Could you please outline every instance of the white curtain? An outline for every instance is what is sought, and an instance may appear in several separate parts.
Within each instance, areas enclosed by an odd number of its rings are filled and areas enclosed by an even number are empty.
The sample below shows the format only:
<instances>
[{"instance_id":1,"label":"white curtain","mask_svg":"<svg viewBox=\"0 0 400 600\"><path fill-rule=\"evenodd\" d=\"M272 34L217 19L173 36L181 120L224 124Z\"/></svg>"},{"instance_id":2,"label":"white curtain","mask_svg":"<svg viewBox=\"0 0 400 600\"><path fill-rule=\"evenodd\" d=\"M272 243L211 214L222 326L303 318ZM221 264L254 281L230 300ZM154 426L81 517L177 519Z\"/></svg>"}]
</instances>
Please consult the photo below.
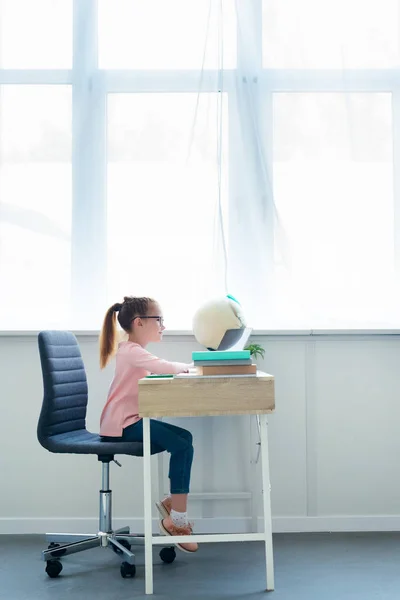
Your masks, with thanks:
<instances>
[{"instance_id":1,"label":"white curtain","mask_svg":"<svg viewBox=\"0 0 400 600\"><path fill-rule=\"evenodd\" d=\"M236 62L236 17L234 3L206 2L174 2L125 2L118 5L125 10L118 13L114 2L100 2L100 36L109 40L103 51L105 67L124 66L135 71L142 80L125 92L111 94L108 98L108 275L107 299L111 304L127 293L154 296L162 304L168 329L190 329L194 311L206 299L226 293L230 203L230 161L233 150L229 137L229 90L225 89L224 68L232 69ZM116 31L131 47L114 48Z\"/></svg>"},{"instance_id":2,"label":"white curtain","mask_svg":"<svg viewBox=\"0 0 400 600\"><path fill-rule=\"evenodd\" d=\"M398 267L396 259L399 231L396 216L396 165L394 129L398 111L394 70L399 62L399 1L366 1L290 0L213 0L197 5L196 38L185 43L197 45L197 52L188 52L181 67L200 69L197 93L184 95L185 110L175 100L152 96L154 111L176 126L164 146L165 153L182 143L180 165L174 172L171 167L179 162L166 157L165 170L170 174L168 200L158 222L160 237L164 222L169 224L160 243L154 245L155 257L163 247L173 252L169 236L173 230L176 264L186 263L181 272L170 271L154 281L142 272L143 290L151 288L167 307L173 327L190 328L190 316L202 299L225 291L238 297L252 326L258 329L360 329L396 327L399 323ZM174 6L182 12L180 26L189 25L194 4ZM160 122L148 139L153 153L159 139L166 135ZM132 103L127 111L145 132L146 123ZM189 218L176 219L169 214L173 205ZM121 119L121 135L126 135L127 116ZM172 3L161 20L172 18ZM150 159L148 178L154 172L155 162ZM149 191L149 199L162 194L154 190ZM176 302L171 296L171 290L180 294ZM127 278L120 276L121 292ZM158 186L167 176L161 171ZM141 102L150 110L147 97Z\"/></svg>"},{"instance_id":3,"label":"white curtain","mask_svg":"<svg viewBox=\"0 0 400 600\"><path fill-rule=\"evenodd\" d=\"M267 69L266 78L278 79L272 85L272 155L274 200L279 218L280 246L274 254L274 311L277 323L312 328L390 328L400 323L398 243L400 231L398 217L398 174L400 167L396 131L400 106L395 82L399 59L399 2L395 0L373 1L349 0L321 1L266 0L263 4L263 65Z\"/></svg>"},{"instance_id":4,"label":"white curtain","mask_svg":"<svg viewBox=\"0 0 400 600\"><path fill-rule=\"evenodd\" d=\"M229 216L241 232L229 254L229 280L237 296L242 299L257 329L349 329L394 328L400 324L398 243L400 232L398 217L398 174L400 167L396 130L400 107L395 81L399 60L399 4L397 0L374 1L264 0L264 2L236 3L238 14L238 46L241 55L236 71L235 120L238 136L234 143L236 154Z\"/></svg>"}]
</instances>

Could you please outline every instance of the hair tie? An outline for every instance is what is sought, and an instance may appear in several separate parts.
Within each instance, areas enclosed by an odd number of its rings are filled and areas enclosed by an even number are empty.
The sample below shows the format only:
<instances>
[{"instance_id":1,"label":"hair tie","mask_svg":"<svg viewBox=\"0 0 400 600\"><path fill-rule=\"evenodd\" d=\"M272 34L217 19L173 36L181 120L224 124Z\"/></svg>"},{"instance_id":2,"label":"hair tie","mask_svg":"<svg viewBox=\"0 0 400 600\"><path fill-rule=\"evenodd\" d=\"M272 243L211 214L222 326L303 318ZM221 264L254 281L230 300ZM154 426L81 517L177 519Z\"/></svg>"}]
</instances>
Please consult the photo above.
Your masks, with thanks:
<instances>
[{"instance_id":1,"label":"hair tie","mask_svg":"<svg viewBox=\"0 0 400 600\"><path fill-rule=\"evenodd\" d=\"M114 303L113 310L115 312L119 312L121 310L122 306L122 304L120 303L116 303L115 305Z\"/></svg>"}]
</instances>

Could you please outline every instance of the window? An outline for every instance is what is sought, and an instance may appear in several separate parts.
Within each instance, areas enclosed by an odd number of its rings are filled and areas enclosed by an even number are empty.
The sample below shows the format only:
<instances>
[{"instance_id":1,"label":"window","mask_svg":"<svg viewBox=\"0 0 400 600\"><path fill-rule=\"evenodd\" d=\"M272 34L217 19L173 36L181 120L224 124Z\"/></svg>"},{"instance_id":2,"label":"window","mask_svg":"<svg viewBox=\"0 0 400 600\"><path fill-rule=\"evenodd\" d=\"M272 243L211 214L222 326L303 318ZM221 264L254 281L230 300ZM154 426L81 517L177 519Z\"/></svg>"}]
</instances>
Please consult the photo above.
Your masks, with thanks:
<instances>
[{"instance_id":1,"label":"window","mask_svg":"<svg viewBox=\"0 0 400 600\"><path fill-rule=\"evenodd\" d=\"M12 329L30 329L35 322L56 326L61 322L69 321L71 268L71 227L72 205L71 180L71 91L70 86L6 85L0 87L0 288L0 310L2 325Z\"/></svg>"},{"instance_id":2,"label":"window","mask_svg":"<svg viewBox=\"0 0 400 600\"><path fill-rule=\"evenodd\" d=\"M392 109L391 94L367 93L276 93L274 97L274 200L288 241L290 261L285 268L277 266L278 282L290 293L297 298L306 314L313 315L314 322L324 323L324 319L339 320L343 323L362 323L374 319L378 322L385 306L385 314L393 310L391 299L387 292L392 288L395 277L393 214ZM349 118L352 125L351 137L348 130Z\"/></svg>"},{"instance_id":3,"label":"window","mask_svg":"<svg viewBox=\"0 0 400 600\"><path fill-rule=\"evenodd\" d=\"M272 305L277 324L288 327L356 329L395 327L399 325L399 224L398 220L400 157L397 131L400 107L395 74L400 62L399 3L395 0L351 0L327 1L262 0L262 56L264 80L263 110L271 138L270 169L273 180L273 196L276 209Z\"/></svg>"},{"instance_id":4,"label":"window","mask_svg":"<svg viewBox=\"0 0 400 600\"><path fill-rule=\"evenodd\" d=\"M99 64L101 68L113 69L164 70L182 70L186 69L199 70L203 65L207 69L217 69L222 63L225 68L234 68L236 63L236 21L234 0L226 0L222 3L213 1L188 0L99 0Z\"/></svg>"},{"instance_id":5,"label":"window","mask_svg":"<svg viewBox=\"0 0 400 600\"><path fill-rule=\"evenodd\" d=\"M262 28L263 32L263 63L266 68L289 69L370 69L393 68L399 65L399 0L310 0L263 0Z\"/></svg>"},{"instance_id":6,"label":"window","mask_svg":"<svg viewBox=\"0 0 400 600\"><path fill-rule=\"evenodd\" d=\"M185 323L190 327L194 307L214 286L215 294L223 292L217 276L216 251L212 243L217 216L215 212L218 201L218 171L216 167L217 129L209 124L216 120L219 98L217 94L202 94L199 101L197 94L153 93L154 94L111 94L108 98L108 191L107 195L108 303L112 304L131 290L134 295L149 295L156 298L166 307L166 323L169 328L178 329ZM223 208L227 203L227 186L224 180L221 192ZM222 158L225 166L228 160L226 139ZM171 303L171 290L176 298Z\"/></svg>"},{"instance_id":7,"label":"window","mask_svg":"<svg viewBox=\"0 0 400 600\"><path fill-rule=\"evenodd\" d=\"M397 327L400 321L399 265L400 253L400 95L397 84L400 41L399 0L256 0L249 2L229 0L0 0L0 329L37 329L52 327L97 331L107 307L127 294L156 296L162 304L169 329L190 330L192 314L207 295L229 292L241 300L250 325L257 329Z\"/></svg>"},{"instance_id":8,"label":"window","mask_svg":"<svg viewBox=\"0 0 400 600\"><path fill-rule=\"evenodd\" d=\"M72 65L72 0L0 0L0 68L9 69L70 69Z\"/></svg>"}]
</instances>

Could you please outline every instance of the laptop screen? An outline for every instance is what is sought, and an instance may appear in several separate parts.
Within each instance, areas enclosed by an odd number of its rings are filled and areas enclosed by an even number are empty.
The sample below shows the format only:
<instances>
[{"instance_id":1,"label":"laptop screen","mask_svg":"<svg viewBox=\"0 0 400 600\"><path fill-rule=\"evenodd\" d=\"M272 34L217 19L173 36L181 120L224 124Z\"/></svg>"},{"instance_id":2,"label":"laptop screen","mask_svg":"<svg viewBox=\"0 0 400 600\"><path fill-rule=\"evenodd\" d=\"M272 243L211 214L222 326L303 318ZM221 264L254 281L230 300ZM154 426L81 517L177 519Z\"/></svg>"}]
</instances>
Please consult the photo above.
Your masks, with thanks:
<instances>
[{"instance_id":1,"label":"laptop screen","mask_svg":"<svg viewBox=\"0 0 400 600\"><path fill-rule=\"evenodd\" d=\"M241 329L228 329L225 333L217 350L222 350L239 351L244 349L247 344L253 328L246 327Z\"/></svg>"}]
</instances>

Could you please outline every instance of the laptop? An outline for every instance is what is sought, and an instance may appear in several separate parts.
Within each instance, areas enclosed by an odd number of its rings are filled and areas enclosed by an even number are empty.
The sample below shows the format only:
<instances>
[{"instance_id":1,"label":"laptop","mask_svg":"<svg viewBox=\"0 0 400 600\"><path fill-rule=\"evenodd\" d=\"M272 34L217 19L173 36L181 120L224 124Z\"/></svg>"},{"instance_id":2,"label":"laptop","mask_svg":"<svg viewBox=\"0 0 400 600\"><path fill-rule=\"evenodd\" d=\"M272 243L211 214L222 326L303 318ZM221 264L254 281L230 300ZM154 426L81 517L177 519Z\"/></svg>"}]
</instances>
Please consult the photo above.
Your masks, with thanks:
<instances>
[{"instance_id":1,"label":"laptop","mask_svg":"<svg viewBox=\"0 0 400 600\"><path fill-rule=\"evenodd\" d=\"M223 351L227 350L232 351L240 351L244 349L247 344L253 328L248 327L237 329L227 329L217 349L219 351Z\"/></svg>"}]
</instances>

